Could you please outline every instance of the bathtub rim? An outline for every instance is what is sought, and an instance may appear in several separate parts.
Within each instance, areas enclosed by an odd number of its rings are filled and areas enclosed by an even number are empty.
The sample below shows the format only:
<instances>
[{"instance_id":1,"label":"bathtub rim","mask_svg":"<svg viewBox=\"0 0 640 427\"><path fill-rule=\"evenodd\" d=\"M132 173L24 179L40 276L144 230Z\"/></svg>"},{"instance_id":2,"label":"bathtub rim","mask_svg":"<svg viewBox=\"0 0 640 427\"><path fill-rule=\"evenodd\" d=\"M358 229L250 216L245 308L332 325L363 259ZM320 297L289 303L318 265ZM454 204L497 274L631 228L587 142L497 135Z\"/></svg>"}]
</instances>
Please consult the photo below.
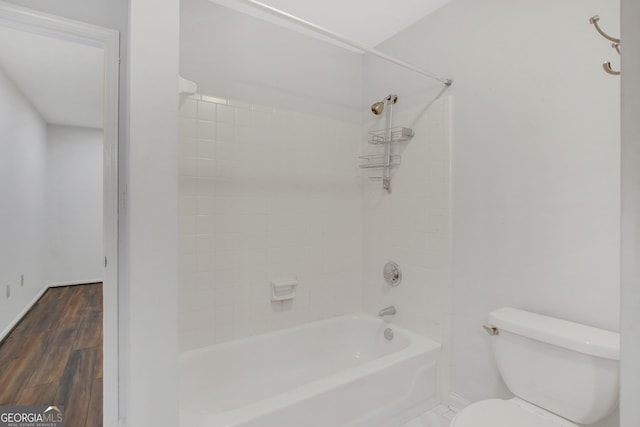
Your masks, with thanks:
<instances>
[{"instance_id":1,"label":"bathtub rim","mask_svg":"<svg viewBox=\"0 0 640 427\"><path fill-rule=\"evenodd\" d=\"M409 346L391 354L391 355L405 350L414 346L424 345L425 349L429 349L430 345L425 344L435 345L435 348L441 348L442 344L434 340L404 328L386 319L382 319L367 313L361 312L353 313L335 316L329 318L307 322L297 325L253 335L213 344L203 347L181 351L179 354L179 363L185 362L192 358L199 356L214 350L219 350L238 345L254 340L261 339L274 338L294 332L306 329L310 329L315 326L337 322L342 319L357 320L363 320L372 323L377 323L380 325L386 325L396 333L400 333L407 336L409 340Z\"/></svg>"},{"instance_id":2,"label":"bathtub rim","mask_svg":"<svg viewBox=\"0 0 640 427\"><path fill-rule=\"evenodd\" d=\"M431 355L435 352L435 356L431 357L426 366L439 365L442 348L441 344L429 338L403 328L385 319L381 319L366 313L353 313L305 323L290 327L186 351L181 353L179 359L180 364L187 363L193 358L197 358L215 350L225 349L237 345L241 345L256 339L277 339L281 336L289 333L311 328L315 326L347 320L365 321L376 324L378 328L384 326L392 328L396 333L406 334L409 342L407 346L396 351L365 362L360 365L344 370L337 371L331 374L261 400L253 402L241 407L213 413L202 407L180 404L180 418L189 420L189 425L207 427L223 421L224 425L232 425L249 421L276 408L282 408L293 402L305 400L319 394L328 392L346 383L357 380L387 368L392 364L409 360L417 357Z\"/></svg>"}]
</instances>

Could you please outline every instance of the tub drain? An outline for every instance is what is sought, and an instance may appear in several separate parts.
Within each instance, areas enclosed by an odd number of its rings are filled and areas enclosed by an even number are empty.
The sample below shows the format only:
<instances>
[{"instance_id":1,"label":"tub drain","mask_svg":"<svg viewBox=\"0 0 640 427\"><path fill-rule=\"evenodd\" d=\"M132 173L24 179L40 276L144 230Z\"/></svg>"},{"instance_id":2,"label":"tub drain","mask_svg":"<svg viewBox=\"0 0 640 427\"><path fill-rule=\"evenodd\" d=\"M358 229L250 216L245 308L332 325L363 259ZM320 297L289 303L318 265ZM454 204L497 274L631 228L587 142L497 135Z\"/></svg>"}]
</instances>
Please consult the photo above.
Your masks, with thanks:
<instances>
[{"instance_id":1,"label":"tub drain","mask_svg":"<svg viewBox=\"0 0 640 427\"><path fill-rule=\"evenodd\" d=\"M394 333L392 329L390 328L386 328L384 331L384 337L388 340L392 340L394 336Z\"/></svg>"}]
</instances>

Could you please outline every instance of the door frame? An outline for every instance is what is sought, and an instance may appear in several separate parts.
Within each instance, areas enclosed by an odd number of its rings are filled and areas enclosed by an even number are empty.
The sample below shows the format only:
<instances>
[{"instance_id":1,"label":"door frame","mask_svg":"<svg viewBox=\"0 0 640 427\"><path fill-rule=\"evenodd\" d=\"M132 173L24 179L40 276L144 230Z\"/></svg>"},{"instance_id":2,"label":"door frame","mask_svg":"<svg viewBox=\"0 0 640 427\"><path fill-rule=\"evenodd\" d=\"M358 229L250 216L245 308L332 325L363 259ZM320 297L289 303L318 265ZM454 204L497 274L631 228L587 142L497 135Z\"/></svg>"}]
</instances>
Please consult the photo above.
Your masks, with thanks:
<instances>
[{"instance_id":1,"label":"door frame","mask_svg":"<svg viewBox=\"0 0 640 427\"><path fill-rule=\"evenodd\" d=\"M22 7L0 1L0 26L8 27L44 36L92 46L103 49L104 55L103 129L103 248L105 259L105 269L103 290L103 426L118 426L119 413L118 402L119 379L118 358L118 175L118 147L119 57L119 44L120 36L118 31Z\"/></svg>"}]
</instances>

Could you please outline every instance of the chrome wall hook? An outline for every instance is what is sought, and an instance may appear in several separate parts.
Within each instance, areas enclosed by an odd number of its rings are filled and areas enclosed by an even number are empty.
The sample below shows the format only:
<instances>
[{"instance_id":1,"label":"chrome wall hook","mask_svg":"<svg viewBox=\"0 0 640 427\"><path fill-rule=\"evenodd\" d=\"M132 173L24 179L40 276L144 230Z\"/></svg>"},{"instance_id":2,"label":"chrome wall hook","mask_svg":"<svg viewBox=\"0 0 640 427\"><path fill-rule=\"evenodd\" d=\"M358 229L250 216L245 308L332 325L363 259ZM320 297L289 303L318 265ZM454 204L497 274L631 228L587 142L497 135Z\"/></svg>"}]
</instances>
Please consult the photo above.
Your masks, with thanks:
<instances>
[{"instance_id":1,"label":"chrome wall hook","mask_svg":"<svg viewBox=\"0 0 640 427\"><path fill-rule=\"evenodd\" d=\"M593 25L597 32L603 37L608 40L612 42L611 46L620 56L621 52L621 44L620 39L610 36L603 31L600 27L598 23L599 19L600 19L598 15L594 15L589 19L589 23ZM606 73L612 75L620 75L622 72L613 70L610 62L606 61L601 65Z\"/></svg>"},{"instance_id":2,"label":"chrome wall hook","mask_svg":"<svg viewBox=\"0 0 640 427\"><path fill-rule=\"evenodd\" d=\"M612 47L618 54L619 55L621 54L620 47L620 43L618 42L614 42L616 43L612 43Z\"/></svg>"},{"instance_id":3,"label":"chrome wall hook","mask_svg":"<svg viewBox=\"0 0 640 427\"><path fill-rule=\"evenodd\" d=\"M602 65L603 68L606 73L613 75L620 75L621 73L622 72L613 70L610 62L604 62Z\"/></svg>"},{"instance_id":4,"label":"chrome wall hook","mask_svg":"<svg viewBox=\"0 0 640 427\"><path fill-rule=\"evenodd\" d=\"M607 34L599 27L598 23L599 19L600 19L598 15L594 15L589 19L589 23L593 25L598 33L608 40L613 42L617 44L620 44L620 39L612 37Z\"/></svg>"}]
</instances>

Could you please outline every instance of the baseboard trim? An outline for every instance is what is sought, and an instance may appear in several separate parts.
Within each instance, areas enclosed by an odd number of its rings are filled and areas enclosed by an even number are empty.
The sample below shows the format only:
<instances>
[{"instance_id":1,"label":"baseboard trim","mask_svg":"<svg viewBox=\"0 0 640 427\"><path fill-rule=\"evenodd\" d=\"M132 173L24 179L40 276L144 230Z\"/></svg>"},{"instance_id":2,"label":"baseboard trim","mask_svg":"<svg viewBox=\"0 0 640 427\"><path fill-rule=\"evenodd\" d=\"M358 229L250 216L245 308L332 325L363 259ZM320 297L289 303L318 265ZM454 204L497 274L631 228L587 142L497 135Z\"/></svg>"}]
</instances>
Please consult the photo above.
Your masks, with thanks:
<instances>
[{"instance_id":1,"label":"baseboard trim","mask_svg":"<svg viewBox=\"0 0 640 427\"><path fill-rule=\"evenodd\" d=\"M34 297L18 314L4 330L0 334L0 342L1 344L9 334L17 325L28 312L32 308L48 289L50 287L45 285Z\"/></svg>"},{"instance_id":2,"label":"baseboard trim","mask_svg":"<svg viewBox=\"0 0 640 427\"><path fill-rule=\"evenodd\" d=\"M57 287L81 285L97 283L101 283L104 279L93 279L87 280L69 282L52 283L44 286L34 297L18 314L4 330L0 334L0 342L1 344L4 340L23 318L44 294L48 289Z\"/></svg>"},{"instance_id":3,"label":"baseboard trim","mask_svg":"<svg viewBox=\"0 0 640 427\"><path fill-rule=\"evenodd\" d=\"M453 392L451 392L449 396L449 407L452 411L457 412L458 412L463 409L467 406L471 404L472 402Z\"/></svg>"},{"instance_id":4,"label":"baseboard trim","mask_svg":"<svg viewBox=\"0 0 640 427\"><path fill-rule=\"evenodd\" d=\"M90 280L85 280L69 282L64 282L52 283L47 285L47 288L61 287L68 286L82 285L98 283L102 283L104 279L88 279Z\"/></svg>"}]
</instances>

